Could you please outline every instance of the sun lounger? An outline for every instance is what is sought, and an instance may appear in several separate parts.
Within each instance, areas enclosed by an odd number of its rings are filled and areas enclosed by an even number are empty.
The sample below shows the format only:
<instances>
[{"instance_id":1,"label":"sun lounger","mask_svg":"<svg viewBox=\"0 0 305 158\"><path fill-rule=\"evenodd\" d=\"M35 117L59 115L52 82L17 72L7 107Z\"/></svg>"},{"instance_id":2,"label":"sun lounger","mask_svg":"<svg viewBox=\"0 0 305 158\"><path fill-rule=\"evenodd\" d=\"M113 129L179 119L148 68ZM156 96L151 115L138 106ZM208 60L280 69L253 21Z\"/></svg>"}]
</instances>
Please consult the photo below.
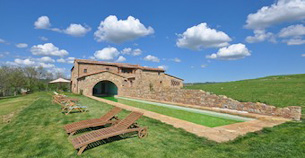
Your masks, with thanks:
<instances>
[{"instance_id":1,"label":"sun lounger","mask_svg":"<svg viewBox=\"0 0 305 158\"><path fill-rule=\"evenodd\" d=\"M82 135L75 138L71 139L71 143L72 143L75 149L79 149L78 154L79 155L83 154L82 153L90 143L97 142L97 141L124 134L132 132L137 132L139 138L143 138L143 137L147 136L147 127L140 127L135 123L143 114L137 112L133 112L130 114L124 119L120 121L115 125L90 132Z\"/></svg>"},{"instance_id":2,"label":"sun lounger","mask_svg":"<svg viewBox=\"0 0 305 158\"><path fill-rule=\"evenodd\" d=\"M74 110L76 110L80 112L85 112L89 111L87 107L88 106L83 106L79 104L75 104L77 103L70 101L72 100L68 100L67 103L63 104L61 104L62 106L62 112L66 113L64 114L67 115Z\"/></svg>"},{"instance_id":3,"label":"sun lounger","mask_svg":"<svg viewBox=\"0 0 305 158\"><path fill-rule=\"evenodd\" d=\"M79 130L87 128L94 127L103 126L107 124L114 124L118 122L119 121L117 117L115 116L123 109L116 107L114 107L114 108L101 117L96 119L85 120L65 125L64 128L67 134L69 134L69 137L73 135L74 134Z\"/></svg>"}]
</instances>

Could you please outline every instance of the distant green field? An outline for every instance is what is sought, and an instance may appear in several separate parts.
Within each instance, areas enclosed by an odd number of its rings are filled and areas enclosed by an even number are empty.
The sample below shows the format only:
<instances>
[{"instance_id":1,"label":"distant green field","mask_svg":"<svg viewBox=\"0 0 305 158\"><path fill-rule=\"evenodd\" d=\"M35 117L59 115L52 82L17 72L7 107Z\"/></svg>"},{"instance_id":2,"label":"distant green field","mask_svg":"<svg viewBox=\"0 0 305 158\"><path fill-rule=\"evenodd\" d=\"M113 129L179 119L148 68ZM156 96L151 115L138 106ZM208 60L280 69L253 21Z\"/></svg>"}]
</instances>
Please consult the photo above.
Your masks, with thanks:
<instances>
[{"instance_id":1,"label":"distant green field","mask_svg":"<svg viewBox=\"0 0 305 158\"><path fill-rule=\"evenodd\" d=\"M195 84L184 87L187 89L199 89L211 92L220 95L225 95L234 99L241 101L260 102L272 105L279 107L294 106L303 106L303 112L304 114L305 100L305 74L300 74L298 75L276 76L271 76L262 78L246 80L230 82L210 84Z\"/></svg>"},{"instance_id":2,"label":"distant green field","mask_svg":"<svg viewBox=\"0 0 305 158\"><path fill-rule=\"evenodd\" d=\"M112 97L102 97L102 98L110 100L121 103L127 105L139 108L144 109L158 113L169 116L177 118L191 122L202 125L210 127L214 127L226 125L235 123L243 121L239 121L228 119L216 117L206 115L187 111L181 110L165 107L158 106L150 104L133 101L118 98Z\"/></svg>"}]
</instances>

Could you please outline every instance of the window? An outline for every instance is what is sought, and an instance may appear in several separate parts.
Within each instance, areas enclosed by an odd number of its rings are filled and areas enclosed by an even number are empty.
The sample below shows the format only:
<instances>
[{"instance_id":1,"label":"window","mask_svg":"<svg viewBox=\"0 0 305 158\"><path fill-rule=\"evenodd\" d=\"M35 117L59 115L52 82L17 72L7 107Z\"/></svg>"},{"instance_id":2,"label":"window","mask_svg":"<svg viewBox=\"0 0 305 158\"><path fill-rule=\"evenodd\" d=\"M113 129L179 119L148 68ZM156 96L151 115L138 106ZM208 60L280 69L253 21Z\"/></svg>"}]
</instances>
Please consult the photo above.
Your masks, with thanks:
<instances>
[{"instance_id":1,"label":"window","mask_svg":"<svg viewBox=\"0 0 305 158\"><path fill-rule=\"evenodd\" d=\"M106 68L107 71L109 71L109 68Z\"/></svg>"},{"instance_id":2,"label":"window","mask_svg":"<svg viewBox=\"0 0 305 158\"><path fill-rule=\"evenodd\" d=\"M84 69L84 73L87 73L87 69Z\"/></svg>"},{"instance_id":3,"label":"window","mask_svg":"<svg viewBox=\"0 0 305 158\"><path fill-rule=\"evenodd\" d=\"M122 73L132 73L132 69L128 69L124 68L122 69Z\"/></svg>"}]
</instances>

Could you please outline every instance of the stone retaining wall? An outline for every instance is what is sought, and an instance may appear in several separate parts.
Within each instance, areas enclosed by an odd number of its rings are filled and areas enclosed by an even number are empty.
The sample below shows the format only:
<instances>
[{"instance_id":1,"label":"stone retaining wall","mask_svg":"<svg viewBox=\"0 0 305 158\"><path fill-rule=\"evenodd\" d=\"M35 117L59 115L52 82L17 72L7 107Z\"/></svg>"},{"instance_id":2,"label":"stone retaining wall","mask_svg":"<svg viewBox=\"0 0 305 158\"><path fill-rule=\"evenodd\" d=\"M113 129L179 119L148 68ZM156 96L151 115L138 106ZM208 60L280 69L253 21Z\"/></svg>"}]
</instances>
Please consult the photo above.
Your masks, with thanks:
<instances>
[{"instance_id":1,"label":"stone retaining wall","mask_svg":"<svg viewBox=\"0 0 305 158\"><path fill-rule=\"evenodd\" d=\"M300 120L301 116L301 107L297 106L292 106L280 108L262 103L244 102L240 102L225 96L212 94L201 90L175 89L170 88L168 89L155 89L153 90L145 88L146 89L138 89L126 88L122 89L119 95L124 96L134 97L146 99L151 99L170 102L188 104L209 107L215 107L234 110L242 111L246 111L250 113L263 114L263 115L276 116L297 120Z\"/></svg>"}]
</instances>

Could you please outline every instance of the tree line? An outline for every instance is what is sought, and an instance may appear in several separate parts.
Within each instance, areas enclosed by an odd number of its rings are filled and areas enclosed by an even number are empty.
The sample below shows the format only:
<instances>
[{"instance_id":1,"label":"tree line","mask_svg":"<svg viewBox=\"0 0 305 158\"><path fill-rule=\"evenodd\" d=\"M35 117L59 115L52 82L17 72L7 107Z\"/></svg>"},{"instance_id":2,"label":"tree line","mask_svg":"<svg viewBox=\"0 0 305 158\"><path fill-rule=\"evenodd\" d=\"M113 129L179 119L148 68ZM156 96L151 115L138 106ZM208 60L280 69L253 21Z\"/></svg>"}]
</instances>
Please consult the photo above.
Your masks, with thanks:
<instances>
[{"instance_id":1,"label":"tree line","mask_svg":"<svg viewBox=\"0 0 305 158\"><path fill-rule=\"evenodd\" d=\"M25 67L5 66L1 66L0 69L0 96L9 96L13 95L15 96L21 93L30 93L38 91L41 91L54 90L58 88L57 85L48 84L48 82L52 80L60 77L64 78L64 74L59 72L54 74L49 72L45 69L42 67ZM64 91L69 89L68 85L62 87Z\"/></svg>"}]
</instances>

